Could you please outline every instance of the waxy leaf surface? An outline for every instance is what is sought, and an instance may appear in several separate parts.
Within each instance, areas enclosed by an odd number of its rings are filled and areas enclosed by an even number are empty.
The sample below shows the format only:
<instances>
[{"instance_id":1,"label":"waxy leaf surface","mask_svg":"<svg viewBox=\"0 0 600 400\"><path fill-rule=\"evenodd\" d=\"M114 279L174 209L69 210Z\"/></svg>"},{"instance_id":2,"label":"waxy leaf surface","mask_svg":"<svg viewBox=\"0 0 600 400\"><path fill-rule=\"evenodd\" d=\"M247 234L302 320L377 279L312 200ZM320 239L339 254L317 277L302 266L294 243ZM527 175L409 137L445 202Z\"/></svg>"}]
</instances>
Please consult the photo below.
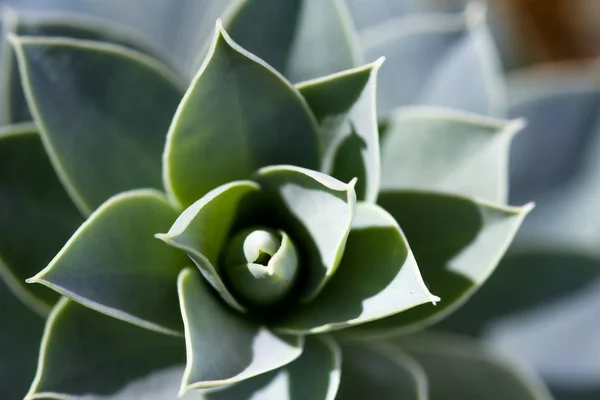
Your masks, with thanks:
<instances>
[{"instance_id":1,"label":"waxy leaf surface","mask_svg":"<svg viewBox=\"0 0 600 400\"><path fill-rule=\"evenodd\" d=\"M342 347L342 379L336 400L389 399L416 400L427 400L427 378L419 365L402 351L391 346L377 344L376 346L350 345Z\"/></svg>"},{"instance_id":2,"label":"waxy leaf surface","mask_svg":"<svg viewBox=\"0 0 600 400\"><path fill-rule=\"evenodd\" d=\"M24 12L11 10L1 13L5 24L5 34L15 34L21 36L37 36L64 37L89 40L100 42L117 44L143 53L163 61L165 57L138 38L135 33L121 27L99 20L74 14L55 14ZM32 117L27 105L15 57L12 52L6 56L4 71L9 82L7 89L8 122L12 123L30 121Z\"/></svg>"},{"instance_id":3,"label":"waxy leaf surface","mask_svg":"<svg viewBox=\"0 0 600 400\"><path fill-rule=\"evenodd\" d=\"M25 280L38 272L47 265L81 223L83 219L69 198L53 170L36 129L32 124L18 124L0 129L0 262L9 276L4 277L6 281L20 298L40 313L47 313L58 297L55 293L38 285L27 285Z\"/></svg>"},{"instance_id":4,"label":"waxy leaf surface","mask_svg":"<svg viewBox=\"0 0 600 400\"><path fill-rule=\"evenodd\" d=\"M486 199L500 203L506 203L508 194L508 166L509 146L513 135L524 125L522 120L507 121L478 116L473 114L440 108L413 107L397 111L389 118L385 138L382 143L382 179L381 186L383 190L406 189L415 189L436 191Z\"/></svg>"},{"instance_id":5,"label":"waxy leaf surface","mask_svg":"<svg viewBox=\"0 0 600 400\"><path fill-rule=\"evenodd\" d=\"M44 320L21 302L1 279L4 274L0 260L0 383L0 399L20 399L25 395L34 375L37 362L37 356L43 330Z\"/></svg>"},{"instance_id":6,"label":"waxy leaf surface","mask_svg":"<svg viewBox=\"0 0 600 400\"><path fill-rule=\"evenodd\" d=\"M12 36L11 42L16 53L28 104L54 167L72 199L81 211L88 214L112 195L126 190L140 188L161 188L161 156L168 127L181 96L181 92L176 80L168 70L150 58L120 46L66 38L33 38Z\"/></svg>"},{"instance_id":7,"label":"waxy leaf surface","mask_svg":"<svg viewBox=\"0 0 600 400\"><path fill-rule=\"evenodd\" d=\"M297 400L335 400L340 380L341 352L338 346L330 337L308 336L305 340L305 345L302 355L290 363L278 369L244 381L224 389L206 395L208 400L278 400L282 399Z\"/></svg>"},{"instance_id":8,"label":"waxy leaf surface","mask_svg":"<svg viewBox=\"0 0 600 400\"><path fill-rule=\"evenodd\" d=\"M379 60L372 64L310 81L299 83L297 87L308 103L318 122L322 146L325 152L322 167L323 171L340 180L347 181L357 177L356 191L358 200L375 201L379 190L381 170L380 161L379 136L375 103L377 73L383 60Z\"/></svg>"},{"instance_id":9,"label":"waxy leaf surface","mask_svg":"<svg viewBox=\"0 0 600 400\"><path fill-rule=\"evenodd\" d=\"M166 234L156 235L162 240L174 247L186 252L199 269L203 276L227 303L238 310L244 309L231 294L224 283L220 270L221 255L231 234L231 230L235 223L240 208L249 195L256 194L259 188L256 183L249 181L239 181L223 185L214 189L184 211L177 219Z\"/></svg>"},{"instance_id":10,"label":"waxy leaf surface","mask_svg":"<svg viewBox=\"0 0 600 400\"><path fill-rule=\"evenodd\" d=\"M155 233L164 231L175 221L177 214L161 194L150 190L136 190L114 196L96 210L76 232L46 268L29 281L43 284L89 307L117 318L154 330L173 333L181 331L181 318L178 312L176 282L178 271L189 263L184 253L165 244L155 238Z\"/></svg>"},{"instance_id":11,"label":"waxy leaf surface","mask_svg":"<svg viewBox=\"0 0 600 400\"><path fill-rule=\"evenodd\" d=\"M165 150L163 170L165 186L172 200L185 208L216 187L229 182L247 178L258 168L270 165L289 164L318 169L320 153L316 123L306 103L297 90L278 73L266 64L234 43L219 24L208 56L180 104L170 129Z\"/></svg>"},{"instance_id":12,"label":"waxy leaf surface","mask_svg":"<svg viewBox=\"0 0 600 400\"><path fill-rule=\"evenodd\" d=\"M260 169L254 177L261 187L266 199L262 206L262 212L244 216L247 222L253 221L255 225L260 225L262 216L270 216L272 222L271 226L281 227L292 239L304 257L301 267L305 269L306 281L300 296L305 300L311 300L325 287L327 282L334 274L342 257L354 215L356 200L354 189L354 182L344 183L327 175L314 171L291 166L276 166ZM262 224L270 221L263 219Z\"/></svg>"},{"instance_id":13,"label":"waxy leaf surface","mask_svg":"<svg viewBox=\"0 0 600 400\"><path fill-rule=\"evenodd\" d=\"M93 395L110 395L116 393L132 381L164 368L182 363L185 357L183 338L156 333L98 313L63 297L56 306L47 321L41 348L38 369L28 395L28 399L42 399L73 400Z\"/></svg>"},{"instance_id":14,"label":"waxy leaf surface","mask_svg":"<svg viewBox=\"0 0 600 400\"><path fill-rule=\"evenodd\" d=\"M429 399L434 400L459 399L463 400L503 400L507 399L522 400L550 400L551 396L538 378L534 376L517 364L505 359L479 344L462 338L448 337L441 335L424 335L405 340L399 339L393 343L405 351L418 362L427 376Z\"/></svg>"},{"instance_id":15,"label":"waxy leaf surface","mask_svg":"<svg viewBox=\"0 0 600 400\"><path fill-rule=\"evenodd\" d=\"M382 115L388 115L394 108L413 104L422 105L443 106L481 114L500 115L504 114L504 88L496 52L485 22L485 7L481 4L473 2L464 12L455 14L436 14L401 16L361 32L361 42L368 60L374 60L384 55L387 60L381 71L378 95L378 112Z\"/></svg>"},{"instance_id":16,"label":"waxy leaf surface","mask_svg":"<svg viewBox=\"0 0 600 400\"><path fill-rule=\"evenodd\" d=\"M178 280L178 286L181 309L185 327L187 362L181 388L181 394L193 389L223 386L241 381L274 370L291 362L299 357L302 352L303 344L302 338L295 336L284 336L276 335L267 328L250 321L246 317L220 301L196 271L188 268L182 271Z\"/></svg>"},{"instance_id":17,"label":"waxy leaf surface","mask_svg":"<svg viewBox=\"0 0 600 400\"><path fill-rule=\"evenodd\" d=\"M463 303L490 275L511 242L524 217L531 210L532 204L520 208L494 205L485 201L450 195L429 192L407 191L381 192L378 203L393 216L406 236L425 282L441 300L437 305L425 304L411 310L355 328L356 332L378 335L393 334L421 329L448 315Z\"/></svg>"},{"instance_id":18,"label":"waxy leaf surface","mask_svg":"<svg viewBox=\"0 0 600 400\"><path fill-rule=\"evenodd\" d=\"M336 272L318 296L311 302L302 306L281 322L277 323L279 329L287 332L302 333L329 331L363 323L399 313L427 302L434 302L440 299L430 293L422 279L414 257L395 219L379 206L366 203L358 203L355 216L342 260Z\"/></svg>"}]
</instances>

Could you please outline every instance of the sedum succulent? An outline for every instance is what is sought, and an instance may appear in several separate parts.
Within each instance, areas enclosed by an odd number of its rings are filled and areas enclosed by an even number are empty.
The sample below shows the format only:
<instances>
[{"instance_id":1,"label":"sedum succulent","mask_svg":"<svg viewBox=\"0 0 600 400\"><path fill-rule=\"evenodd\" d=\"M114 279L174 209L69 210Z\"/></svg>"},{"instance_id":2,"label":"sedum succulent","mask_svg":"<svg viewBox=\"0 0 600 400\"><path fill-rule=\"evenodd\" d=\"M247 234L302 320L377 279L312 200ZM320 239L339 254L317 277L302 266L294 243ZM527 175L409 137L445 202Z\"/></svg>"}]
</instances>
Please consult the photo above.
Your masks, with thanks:
<instances>
[{"instance_id":1,"label":"sedum succulent","mask_svg":"<svg viewBox=\"0 0 600 400\"><path fill-rule=\"evenodd\" d=\"M544 399L547 393L535 380L481 346L455 338L433 334L413 335L453 312L489 277L531 206L507 207L506 159L510 140L523 124L441 107L450 97L437 72L424 106L390 109L378 114L375 103L382 58L364 64L358 40L342 1L238 1L223 15L191 81L181 67L133 36L95 23L70 22L66 17L29 19L10 13L2 20L11 49L4 58L8 97L4 109L9 122L0 135L0 255L6 284L42 316L51 308L41 342L37 371L26 398L76 399L88 395L111 399L162 398L256 399L444 398L487 398ZM24 317L7 333L35 332ZM17 385L1 389L11 398L20 396ZM1 373L22 379L26 372L8 370ZM473 376L481 377L467 385L455 383ZM462 104L468 110L479 95Z\"/></svg>"}]
</instances>

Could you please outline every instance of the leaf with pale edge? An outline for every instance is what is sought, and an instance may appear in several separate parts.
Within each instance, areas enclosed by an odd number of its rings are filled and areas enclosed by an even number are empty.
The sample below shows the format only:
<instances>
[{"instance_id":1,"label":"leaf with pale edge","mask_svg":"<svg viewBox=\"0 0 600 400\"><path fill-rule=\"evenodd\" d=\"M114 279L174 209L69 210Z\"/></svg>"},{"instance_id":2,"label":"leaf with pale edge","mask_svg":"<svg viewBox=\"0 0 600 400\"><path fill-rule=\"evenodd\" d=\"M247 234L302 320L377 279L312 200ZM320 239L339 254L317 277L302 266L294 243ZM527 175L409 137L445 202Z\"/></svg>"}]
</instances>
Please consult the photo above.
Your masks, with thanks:
<instances>
[{"instance_id":1,"label":"leaf with pale edge","mask_svg":"<svg viewBox=\"0 0 600 400\"><path fill-rule=\"evenodd\" d=\"M74 234L46 268L28 281L41 283L70 298L98 311L143 327L167 333L180 333L182 327L181 318L178 312L176 281L179 271L189 263L184 253L165 244L155 238L154 234L165 230L175 221L177 214L161 193L150 190L137 190L120 194L111 198L95 211Z\"/></svg>"},{"instance_id":2,"label":"leaf with pale edge","mask_svg":"<svg viewBox=\"0 0 600 400\"><path fill-rule=\"evenodd\" d=\"M37 373L28 394L27 399L42 399L75 400L87 395L110 395L116 393L135 379L141 378L157 370L182 363L184 358L184 343L182 338L156 333L110 317L105 316L62 297L47 320L42 342Z\"/></svg>"}]
</instances>

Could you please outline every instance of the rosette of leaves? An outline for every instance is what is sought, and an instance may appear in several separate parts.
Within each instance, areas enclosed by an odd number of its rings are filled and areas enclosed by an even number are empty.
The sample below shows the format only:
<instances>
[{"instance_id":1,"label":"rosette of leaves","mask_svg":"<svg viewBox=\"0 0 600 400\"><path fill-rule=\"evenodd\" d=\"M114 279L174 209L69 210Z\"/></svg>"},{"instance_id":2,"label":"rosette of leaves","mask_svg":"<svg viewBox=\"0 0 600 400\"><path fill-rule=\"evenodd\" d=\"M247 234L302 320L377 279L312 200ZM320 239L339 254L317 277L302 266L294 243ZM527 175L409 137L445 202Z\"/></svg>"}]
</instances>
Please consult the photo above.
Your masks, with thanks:
<instances>
[{"instance_id":1,"label":"rosette of leaves","mask_svg":"<svg viewBox=\"0 0 600 400\"><path fill-rule=\"evenodd\" d=\"M87 395L120 398L175 398L177 391L193 398L352 399L377 392L377 398L441 398L450 391L460 398L492 398L499 384L510 398L544 398L543 388L492 353L471 344L454 346L453 338L422 336L405 339L366 341L361 339L416 333L455 310L489 277L530 207L506 207L506 156L511 137L523 124L434 107L402 108L390 114L381 148L375 99L380 60L362 66L352 27L339 2L302 2L302 8L265 1L241 1L223 17L227 31L219 25L194 80L187 84L150 48L125 35L83 24L11 22L8 34L17 68L8 68L12 111L19 105L34 121L7 126L0 140L3 202L1 256L11 288L42 312L52 307L44 330L37 370L27 398L76 399ZM314 15L333 15L332 23L313 27ZM295 24L259 24L275 16ZM477 384L455 384L481 371ZM19 89L23 90L25 103L18 103ZM336 6L324 13L323 4Z\"/></svg>"}]
</instances>

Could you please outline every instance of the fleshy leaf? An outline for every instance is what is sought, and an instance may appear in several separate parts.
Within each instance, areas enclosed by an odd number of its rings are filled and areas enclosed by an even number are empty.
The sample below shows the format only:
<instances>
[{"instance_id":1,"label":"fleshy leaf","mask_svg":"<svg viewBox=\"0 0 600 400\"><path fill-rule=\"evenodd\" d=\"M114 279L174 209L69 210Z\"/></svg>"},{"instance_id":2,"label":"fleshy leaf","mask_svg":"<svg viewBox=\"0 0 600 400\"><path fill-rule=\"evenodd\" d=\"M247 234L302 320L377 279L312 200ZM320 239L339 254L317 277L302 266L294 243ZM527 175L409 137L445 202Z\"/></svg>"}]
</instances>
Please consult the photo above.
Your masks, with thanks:
<instances>
[{"instance_id":1,"label":"fleshy leaf","mask_svg":"<svg viewBox=\"0 0 600 400\"><path fill-rule=\"evenodd\" d=\"M103 315L62 297L52 312L46 323L36 375L28 394L27 399L42 399L75 400L87 395L109 395L117 392L131 381L142 377L154 371L182 363L184 358L184 343L182 338L159 334Z\"/></svg>"},{"instance_id":2,"label":"fleshy leaf","mask_svg":"<svg viewBox=\"0 0 600 400\"><path fill-rule=\"evenodd\" d=\"M533 206L529 204L520 208L494 205L484 201L430 192L406 191L390 191L380 193L379 204L394 217L405 234L413 252L425 283L443 300L437 305L426 304L393 316L354 328L352 333L359 333L369 335L387 335L403 333L421 329L447 316L463 303L490 275L511 242L523 219Z\"/></svg>"},{"instance_id":3,"label":"fleshy leaf","mask_svg":"<svg viewBox=\"0 0 600 400\"><path fill-rule=\"evenodd\" d=\"M304 4L311 1L303 0L236 0L223 18L223 25L232 38L242 47L266 62L275 69L283 73L285 72L289 62L289 58L293 41L298 28L299 13Z\"/></svg>"},{"instance_id":4,"label":"fleshy leaf","mask_svg":"<svg viewBox=\"0 0 600 400\"><path fill-rule=\"evenodd\" d=\"M5 32L23 36L39 36L64 37L97 41L100 42L117 44L146 54L164 62L166 58L155 49L142 41L135 33L116 25L92 18L74 14L58 14L23 12L23 13L11 10L6 10L3 14L6 25ZM8 118L11 123L30 121L32 117L29 111L21 83L18 69L14 67L16 61L12 53L6 60L5 70L9 83L7 96L9 112Z\"/></svg>"},{"instance_id":5,"label":"fleshy leaf","mask_svg":"<svg viewBox=\"0 0 600 400\"><path fill-rule=\"evenodd\" d=\"M434 303L440 299L430 293L422 279L414 257L395 219L379 206L367 203L358 203L351 230L343 257L337 271L319 295L311 302L302 306L288 318L278 323L278 329L292 333L312 333L340 329L390 316L428 302Z\"/></svg>"},{"instance_id":6,"label":"fleshy leaf","mask_svg":"<svg viewBox=\"0 0 600 400\"><path fill-rule=\"evenodd\" d=\"M358 178L356 187L357 199L375 202L379 188L381 171L378 127L375 103L377 73L383 61L381 59L372 64L333 75L298 84L297 87L306 100L317 119L322 142L325 152L322 170L332 176L343 181L348 181L355 177Z\"/></svg>"},{"instance_id":7,"label":"fleshy leaf","mask_svg":"<svg viewBox=\"0 0 600 400\"><path fill-rule=\"evenodd\" d=\"M382 399L427 400L427 379L421 367L409 356L395 347L378 343L367 346L343 346L342 351L342 378L337 400Z\"/></svg>"},{"instance_id":8,"label":"fleshy leaf","mask_svg":"<svg viewBox=\"0 0 600 400\"><path fill-rule=\"evenodd\" d=\"M25 395L33 377L37 360L37 354L43 330L44 320L21 302L12 292L2 279L4 274L2 263L0 260L0 374L0 399L21 399Z\"/></svg>"},{"instance_id":9,"label":"fleshy leaf","mask_svg":"<svg viewBox=\"0 0 600 400\"><path fill-rule=\"evenodd\" d=\"M244 381L221 390L206 394L207 400L248 400L252 399L273 400L287 399L292 400L334 400L340 383L341 352L337 344L330 338L326 336L308 336L301 356L287 365L276 370Z\"/></svg>"},{"instance_id":10,"label":"fleshy leaf","mask_svg":"<svg viewBox=\"0 0 600 400\"><path fill-rule=\"evenodd\" d=\"M178 284L180 303L185 329L187 362L181 388L181 394L193 389L223 386L245 380L279 368L291 362L300 356L303 346L303 338L295 336L282 336L274 334L268 329L248 320L243 316L218 300L201 278L193 269L187 268L179 274Z\"/></svg>"},{"instance_id":11,"label":"fleshy leaf","mask_svg":"<svg viewBox=\"0 0 600 400\"><path fill-rule=\"evenodd\" d=\"M231 294L223 282L219 269L220 257L235 221L242 203L248 196L257 192L259 188L257 184L249 181L239 181L224 185L214 189L189 207L179 216L167 234L161 234L156 236L168 244L186 252L199 269L205 278L228 304L240 310L244 309Z\"/></svg>"},{"instance_id":12,"label":"fleshy leaf","mask_svg":"<svg viewBox=\"0 0 600 400\"><path fill-rule=\"evenodd\" d=\"M134 51L115 45L65 38L32 38L11 36L10 40L17 55L19 69L28 103L50 158L61 180L75 203L82 212L89 213L112 195L126 190L146 187L161 188L161 155L164 144L164 137L181 94L176 80L169 71L153 60Z\"/></svg>"},{"instance_id":13,"label":"fleshy leaf","mask_svg":"<svg viewBox=\"0 0 600 400\"><path fill-rule=\"evenodd\" d=\"M140 399L147 400L207 400L202 390L191 391L180 397L178 393L184 369L184 365L178 365L161 369L151 373L139 379L130 381L125 387L115 394L108 397L102 397L101 400L136 400Z\"/></svg>"},{"instance_id":14,"label":"fleshy leaf","mask_svg":"<svg viewBox=\"0 0 600 400\"><path fill-rule=\"evenodd\" d=\"M6 282L22 300L42 314L49 312L51 305L59 298L54 292L38 285L26 285L25 280L45 267L77 228L83 220L63 188L54 171L35 128L32 124L19 124L0 128L0 259L7 271Z\"/></svg>"},{"instance_id":15,"label":"fleshy leaf","mask_svg":"<svg viewBox=\"0 0 600 400\"><path fill-rule=\"evenodd\" d=\"M418 362L425 372L429 385L429 399L434 400L458 399L465 400L503 400L507 399L516 400L550 400L551 396L540 380L521 366L480 345L465 338L432 334L406 339L400 339L393 343L406 352Z\"/></svg>"},{"instance_id":16,"label":"fleshy leaf","mask_svg":"<svg viewBox=\"0 0 600 400\"><path fill-rule=\"evenodd\" d=\"M98 311L146 328L169 333L181 332L181 319L177 312L176 278L181 268L189 262L184 253L155 239L154 234L165 230L175 221L177 214L161 194L151 190L137 190L120 194L111 198L96 210L80 227L47 267L28 281L43 284L70 298Z\"/></svg>"},{"instance_id":17,"label":"fleshy leaf","mask_svg":"<svg viewBox=\"0 0 600 400\"><path fill-rule=\"evenodd\" d=\"M412 104L450 107L481 114L500 115L504 113L504 89L498 59L485 20L485 7L477 2L471 2L464 12L455 14L436 14L401 16L361 32L361 41L368 60L374 60L381 56L386 56L387 60L381 71L378 95L378 110L381 115L386 115L395 108Z\"/></svg>"},{"instance_id":18,"label":"fleshy leaf","mask_svg":"<svg viewBox=\"0 0 600 400\"><path fill-rule=\"evenodd\" d=\"M436 328L472 336L479 336L496 320L521 311L529 310L570 297L575 293L579 293L600 277L600 259L596 256L572 249L564 249L559 247L535 246L529 245L525 248L514 251L503 258L490 280L466 303L448 318L441 322ZM510 296L503 295L510 292Z\"/></svg>"},{"instance_id":19,"label":"fleshy leaf","mask_svg":"<svg viewBox=\"0 0 600 400\"><path fill-rule=\"evenodd\" d=\"M506 203L508 188L508 164L509 146L514 134L524 126L523 120L506 121L483 117L468 113L439 108L416 107L400 109L389 117L385 138L382 144L382 180L381 185L383 190L406 189L430 190L482 198L501 203Z\"/></svg>"},{"instance_id":20,"label":"fleshy leaf","mask_svg":"<svg viewBox=\"0 0 600 400\"><path fill-rule=\"evenodd\" d=\"M316 123L306 103L298 91L278 73L266 64L234 43L219 24L210 52L179 106L168 135L163 164L164 184L171 199L185 208L216 187L240 179L246 179L258 168L269 165L289 164L318 169L319 151Z\"/></svg>"},{"instance_id":21,"label":"fleshy leaf","mask_svg":"<svg viewBox=\"0 0 600 400\"><path fill-rule=\"evenodd\" d=\"M302 264L306 278L301 296L303 300L311 300L322 290L326 283L334 274L342 257L354 214L356 199L354 188L355 180L347 184L322 173L292 166L275 166L259 169L254 178L261 186L266 198L261 211L246 216L246 224L253 220L257 224L266 223L259 218L270 216L278 228L282 229L292 237L300 253L305 252Z\"/></svg>"},{"instance_id":22,"label":"fleshy leaf","mask_svg":"<svg viewBox=\"0 0 600 400\"><path fill-rule=\"evenodd\" d=\"M298 82L323 76L348 69L363 64L362 54L353 22L343 0L303 0L294 40L288 62L286 75L292 82Z\"/></svg>"},{"instance_id":23,"label":"fleshy leaf","mask_svg":"<svg viewBox=\"0 0 600 400\"><path fill-rule=\"evenodd\" d=\"M516 137L511 153L511 200L518 202L528 199L545 200L553 204L562 202L561 196L567 197L574 189L562 190L565 184L571 184L580 179L587 160L595 155L590 153L594 147L594 135L598 136L598 113L600 106L597 71L589 66L564 63L553 66L534 68L510 74L507 79L509 102L509 115L523 117L527 120L527 127ZM554 218L548 218L550 229L543 225L540 230L562 231L556 228ZM550 197L545 194L558 192L559 195ZM549 213L541 213L542 218L549 217ZM537 211L531 218L536 217Z\"/></svg>"}]
</instances>

